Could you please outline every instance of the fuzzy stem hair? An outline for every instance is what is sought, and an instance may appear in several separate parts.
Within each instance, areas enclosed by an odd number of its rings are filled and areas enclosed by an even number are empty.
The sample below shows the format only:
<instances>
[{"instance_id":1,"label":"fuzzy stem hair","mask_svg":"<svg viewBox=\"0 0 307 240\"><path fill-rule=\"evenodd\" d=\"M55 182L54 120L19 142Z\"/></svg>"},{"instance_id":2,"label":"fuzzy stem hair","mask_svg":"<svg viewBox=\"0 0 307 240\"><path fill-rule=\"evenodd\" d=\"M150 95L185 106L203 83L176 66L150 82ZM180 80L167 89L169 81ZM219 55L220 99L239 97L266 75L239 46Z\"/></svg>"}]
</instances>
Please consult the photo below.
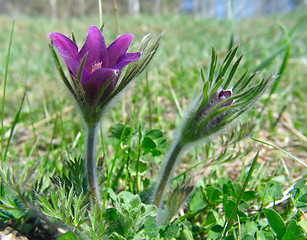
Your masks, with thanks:
<instances>
[{"instance_id":1,"label":"fuzzy stem hair","mask_svg":"<svg viewBox=\"0 0 307 240\"><path fill-rule=\"evenodd\" d=\"M100 195L97 176L97 170L95 153L97 126L97 124L96 124L92 126L87 125L87 132L85 160L86 160L86 174L88 182L89 191L91 192L93 208L96 203L99 207L100 201Z\"/></svg>"},{"instance_id":2,"label":"fuzzy stem hair","mask_svg":"<svg viewBox=\"0 0 307 240\"><path fill-rule=\"evenodd\" d=\"M164 166L154 192L153 199L153 204L157 206L158 208L161 207L163 198L168 184L174 170L178 163L179 159L184 147L184 146L181 142L179 137L178 140L174 142L167 156L164 161Z\"/></svg>"}]
</instances>

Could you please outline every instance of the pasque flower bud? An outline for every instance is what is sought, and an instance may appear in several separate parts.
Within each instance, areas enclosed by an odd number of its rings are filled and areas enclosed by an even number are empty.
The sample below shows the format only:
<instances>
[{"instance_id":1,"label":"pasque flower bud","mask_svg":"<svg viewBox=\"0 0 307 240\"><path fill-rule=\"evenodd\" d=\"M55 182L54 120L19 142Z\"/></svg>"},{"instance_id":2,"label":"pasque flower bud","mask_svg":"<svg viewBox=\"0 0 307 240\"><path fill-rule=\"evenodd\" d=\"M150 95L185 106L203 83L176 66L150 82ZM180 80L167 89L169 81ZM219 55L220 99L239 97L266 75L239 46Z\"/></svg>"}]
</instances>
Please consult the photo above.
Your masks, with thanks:
<instances>
[{"instance_id":1,"label":"pasque flower bud","mask_svg":"<svg viewBox=\"0 0 307 240\"><path fill-rule=\"evenodd\" d=\"M218 53L212 47L212 55L210 68L208 77L205 76L203 68L201 72L203 83L203 89L196 102L192 104L186 115L182 125L178 132L175 140L166 157L162 171L156 187L153 199L153 203L160 207L161 205L165 190L175 168L179 162L183 150L197 141L205 140L217 134L224 134L226 128L233 125L232 123L245 112L252 107L255 102L265 91L273 78L272 76L266 78L255 84L256 73L248 77L246 72L236 82L232 83L234 77L241 60L243 56L239 57L232 66L231 64L235 57L238 47L233 48L235 49L230 50L221 65L217 70Z\"/></svg>"},{"instance_id":2,"label":"pasque flower bud","mask_svg":"<svg viewBox=\"0 0 307 240\"><path fill-rule=\"evenodd\" d=\"M213 135L221 132L239 117L243 113L250 108L253 104L264 92L273 78L272 76L265 78L257 84L253 84L256 74L253 74L249 77L247 77L247 71L230 89L229 87L239 64L242 58L242 55L234 64L227 78L224 76L228 67L234 58L238 48L238 46L229 52L222 65L215 80L211 74L215 69L217 58L217 54L214 48L212 50L212 56L216 56L212 58L209 78L207 81L202 69L202 76L204 83L203 90L195 104L191 106L183 123L179 137L182 144L189 144L199 140L208 138Z\"/></svg>"}]
</instances>

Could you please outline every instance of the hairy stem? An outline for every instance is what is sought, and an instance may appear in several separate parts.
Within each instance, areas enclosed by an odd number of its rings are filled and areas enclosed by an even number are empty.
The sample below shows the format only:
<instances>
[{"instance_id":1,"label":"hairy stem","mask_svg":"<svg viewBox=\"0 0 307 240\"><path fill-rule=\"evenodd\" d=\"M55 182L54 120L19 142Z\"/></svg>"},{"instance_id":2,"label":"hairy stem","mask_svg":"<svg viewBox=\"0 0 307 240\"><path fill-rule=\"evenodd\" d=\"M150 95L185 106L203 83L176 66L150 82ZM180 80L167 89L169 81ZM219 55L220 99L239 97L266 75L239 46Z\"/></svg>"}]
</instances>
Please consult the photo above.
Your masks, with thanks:
<instances>
[{"instance_id":1,"label":"hairy stem","mask_svg":"<svg viewBox=\"0 0 307 240\"><path fill-rule=\"evenodd\" d=\"M158 181L157 186L154 193L153 202L157 207L160 207L165 191L176 165L177 165L178 160L181 152L182 152L183 146L180 141L176 141L173 145L168 154L164 162L164 169L163 167L162 173Z\"/></svg>"},{"instance_id":2,"label":"hairy stem","mask_svg":"<svg viewBox=\"0 0 307 240\"><path fill-rule=\"evenodd\" d=\"M86 171L88 182L90 192L91 192L93 206L96 203L99 207L100 200L100 196L98 184L97 174L97 170L95 154L96 136L96 131L97 125L93 125L95 126L87 126L87 130L86 151L86 158L85 156L86 162Z\"/></svg>"}]
</instances>

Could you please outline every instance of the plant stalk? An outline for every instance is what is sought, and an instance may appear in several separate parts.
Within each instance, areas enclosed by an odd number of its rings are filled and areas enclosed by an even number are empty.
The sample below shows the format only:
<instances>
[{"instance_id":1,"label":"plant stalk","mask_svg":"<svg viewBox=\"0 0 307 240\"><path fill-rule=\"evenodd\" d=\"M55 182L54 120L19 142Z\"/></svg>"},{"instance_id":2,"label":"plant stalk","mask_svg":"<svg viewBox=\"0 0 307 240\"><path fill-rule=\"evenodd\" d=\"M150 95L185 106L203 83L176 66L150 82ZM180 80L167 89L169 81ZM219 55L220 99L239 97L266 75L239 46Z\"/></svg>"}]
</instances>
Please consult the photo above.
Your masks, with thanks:
<instances>
[{"instance_id":1,"label":"plant stalk","mask_svg":"<svg viewBox=\"0 0 307 240\"><path fill-rule=\"evenodd\" d=\"M179 140L174 142L173 146L168 153L168 154L164 162L164 169L163 167L162 173L158 181L158 183L154 193L153 202L153 204L157 206L159 208L163 199L163 197L165 193L166 187L168 184L176 165L177 165L180 155L183 149L183 146L179 137Z\"/></svg>"},{"instance_id":2,"label":"plant stalk","mask_svg":"<svg viewBox=\"0 0 307 240\"><path fill-rule=\"evenodd\" d=\"M86 162L86 171L88 182L89 189L91 193L92 201L93 206L96 203L98 207L100 203L100 195L97 176L97 167L95 155L96 137L97 124L96 124L92 126L87 125L87 130L86 151L86 158L85 156Z\"/></svg>"},{"instance_id":3,"label":"plant stalk","mask_svg":"<svg viewBox=\"0 0 307 240\"><path fill-rule=\"evenodd\" d=\"M120 31L119 18L118 8L117 1L115 0L111 0L113 1L113 5L116 21L116 27L117 35L120 35Z\"/></svg>"}]
</instances>

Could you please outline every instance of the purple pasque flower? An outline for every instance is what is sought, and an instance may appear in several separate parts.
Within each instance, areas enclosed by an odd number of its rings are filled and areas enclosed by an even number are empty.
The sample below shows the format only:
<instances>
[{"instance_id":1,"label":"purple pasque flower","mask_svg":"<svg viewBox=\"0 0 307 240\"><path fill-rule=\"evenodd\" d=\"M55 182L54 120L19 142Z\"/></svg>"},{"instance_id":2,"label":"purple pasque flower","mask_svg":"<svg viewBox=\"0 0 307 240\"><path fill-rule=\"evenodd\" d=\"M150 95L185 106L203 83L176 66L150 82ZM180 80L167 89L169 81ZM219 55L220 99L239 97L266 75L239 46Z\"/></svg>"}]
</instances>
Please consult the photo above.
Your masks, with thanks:
<instances>
[{"instance_id":1,"label":"purple pasque flower","mask_svg":"<svg viewBox=\"0 0 307 240\"><path fill-rule=\"evenodd\" d=\"M141 54L140 52L134 53L126 53L133 39L133 34L125 34L116 39L108 48L106 46L103 34L96 26L90 26L85 43L79 52L77 44L67 37L60 33L52 32L49 36L53 43L59 50L60 53L67 65L71 76L74 82L75 88L77 88L78 84L82 87L86 101L91 104L97 102L102 103L113 91L118 81L121 70L128 64L139 59ZM81 72L81 78L79 75L78 77L80 65L85 57L85 60ZM76 82L80 78L80 83Z\"/></svg>"}]
</instances>

